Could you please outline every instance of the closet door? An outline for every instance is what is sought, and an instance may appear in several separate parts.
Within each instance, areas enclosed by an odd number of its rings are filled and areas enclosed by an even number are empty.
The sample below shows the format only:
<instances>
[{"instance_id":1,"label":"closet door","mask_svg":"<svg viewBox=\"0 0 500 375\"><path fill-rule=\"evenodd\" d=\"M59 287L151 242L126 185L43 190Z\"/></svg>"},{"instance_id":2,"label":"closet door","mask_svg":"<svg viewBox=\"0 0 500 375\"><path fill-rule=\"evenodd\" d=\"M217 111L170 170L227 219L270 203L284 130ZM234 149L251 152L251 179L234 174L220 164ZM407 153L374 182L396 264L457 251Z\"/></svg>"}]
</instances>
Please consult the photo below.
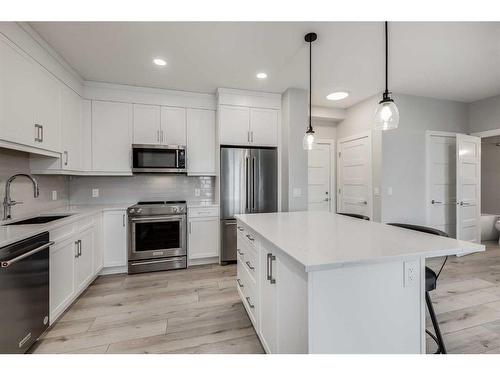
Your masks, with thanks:
<instances>
[{"instance_id":1,"label":"closet door","mask_svg":"<svg viewBox=\"0 0 500 375\"><path fill-rule=\"evenodd\" d=\"M480 163L481 147L481 143L480 138L462 134L456 134L456 195L457 199L456 210L456 238L462 240L476 242L480 243L480 214L481 210L480 205L480 175L481 167Z\"/></svg>"}]
</instances>

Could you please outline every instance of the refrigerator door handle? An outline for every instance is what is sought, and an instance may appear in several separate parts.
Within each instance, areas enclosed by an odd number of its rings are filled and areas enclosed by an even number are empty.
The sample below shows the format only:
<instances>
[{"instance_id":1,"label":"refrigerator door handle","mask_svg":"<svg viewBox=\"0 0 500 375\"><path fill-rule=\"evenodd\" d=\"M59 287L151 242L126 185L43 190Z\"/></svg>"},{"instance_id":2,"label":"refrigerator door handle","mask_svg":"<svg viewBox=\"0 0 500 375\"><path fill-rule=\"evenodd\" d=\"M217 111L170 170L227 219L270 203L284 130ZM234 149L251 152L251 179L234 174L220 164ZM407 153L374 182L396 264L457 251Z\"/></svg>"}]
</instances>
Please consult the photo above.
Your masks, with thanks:
<instances>
[{"instance_id":1,"label":"refrigerator door handle","mask_svg":"<svg viewBox=\"0 0 500 375\"><path fill-rule=\"evenodd\" d=\"M249 164L250 162L249 157L245 156L245 189L246 187L245 196L245 203L246 201L245 213L251 212L250 211L250 176L249 171L250 169Z\"/></svg>"},{"instance_id":2,"label":"refrigerator door handle","mask_svg":"<svg viewBox=\"0 0 500 375\"><path fill-rule=\"evenodd\" d=\"M252 212L254 212L256 211L255 202L255 167L256 158L254 157L252 157Z\"/></svg>"}]
</instances>

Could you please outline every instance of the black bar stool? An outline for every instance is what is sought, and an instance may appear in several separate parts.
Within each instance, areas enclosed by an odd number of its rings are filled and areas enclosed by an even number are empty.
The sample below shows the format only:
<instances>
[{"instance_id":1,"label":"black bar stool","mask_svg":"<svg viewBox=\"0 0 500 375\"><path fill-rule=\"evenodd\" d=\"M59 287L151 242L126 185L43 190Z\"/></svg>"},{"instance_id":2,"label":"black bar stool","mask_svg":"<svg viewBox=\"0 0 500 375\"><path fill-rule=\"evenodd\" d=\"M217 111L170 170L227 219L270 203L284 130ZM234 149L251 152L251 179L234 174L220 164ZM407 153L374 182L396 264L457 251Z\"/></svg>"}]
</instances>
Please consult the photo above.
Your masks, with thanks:
<instances>
[{"instance_id":1,"label":"black bar stool","mask_svg":"<svg viewBox=\"0 0 500 375\"><path fill-rule=\"evenodd\" d=\"M446 349L432 303L429 292L436 289L437 285L437 280L448 258L447 255L437 275L433 270L426 266L425 269L426 278L425 282L426 294L425 292L426 303L431 319L435 334L426 329L426 333L435 341L438 346L438 348L435 354L446 354ZM449 237L447 233L436 229L423 226L397 223L387 223L390 225L403 228L445 237Z\"/></svg>"},{"instance_id":2,"label":"black bar stool","mask_svg":"<svg viewBox=\"0 0 500 375\"><path fill-rule=\"evenodd\" d=\"M340 215L351 217L364 220L370 220L370 218L364 215L351 213L337 213Z\"/></svg>"}]
</instances>

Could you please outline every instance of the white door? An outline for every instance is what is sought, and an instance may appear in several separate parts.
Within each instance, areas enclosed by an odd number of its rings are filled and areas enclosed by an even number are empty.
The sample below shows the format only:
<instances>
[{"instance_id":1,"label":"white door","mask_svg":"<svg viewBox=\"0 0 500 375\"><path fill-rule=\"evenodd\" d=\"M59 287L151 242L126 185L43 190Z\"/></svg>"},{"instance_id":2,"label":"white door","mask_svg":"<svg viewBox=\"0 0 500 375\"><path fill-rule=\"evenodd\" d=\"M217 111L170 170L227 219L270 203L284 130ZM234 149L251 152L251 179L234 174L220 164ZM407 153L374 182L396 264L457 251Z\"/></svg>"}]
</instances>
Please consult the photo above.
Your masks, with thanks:
<instances>
[{"instance_id":1,"label":"white door","mask_svg":"<svg viewBox=\"0 0 500 375\"><path fill-rule=\"evenodd\" d=\"M219 254L219 238L220 222L218 217L205 218L190 218L188 224L188 255L189 259L195 259L213 257L217 257Z\"/></svg>"},{"instance_id":2,"label":"white door","mask_svg":"<svg viewBox=\"0 0 500 375\"><path fill-rule=\"evenodd\" d=\"M131 129L132 105L125 103L98 101L92 101L92 171L118 172L131 173Z\"/></svg>"},{"instance_id":3,"label":"white door","mask_svg":"<svg viewBox=\"0 0 500 375\"><path fill-rule=\"evenodd\" d=\"M428 134L427 140L427 225L445 232L451 237L455 237L456 233L456 134L440 134Z\"/></svg>"},{"instance_id":4,"label":"white door","mask_svg":"<svg viewBox=\"0 0 500 375\"><path fill-rule=\"evenodd\" d=\"M371 138L370 133L338 141L338 158L337 162L338 168L338 211L344 213L350 213L361 214L372 218L372 193L371 195L372 183L371 150Z\"/></svg>"},{"instance_id":5,"label":"white door","mask_svg":"<svg viewBox=\"0 0 500 375\"><path fill-rule=\"evenodd\" d=\"M74 268L77 252L75 241L72 237L71 239L57 243L50 247L50 271L49 275L50 303L50 323L52 324L57 318L66 308L70 303L75 292L74 282L75 278L74 274L75 270Z\"/></svg>"},{"instance_id":6,"label":"white door","mask_svg":"<svg viewBox=\"0 0 500 375\"><path fill-rule=\"evenodd\" d=\"M261 247L260 265L261 271L260 282L261 286L260 291L261 295L260 300L260 335L262 339L262 343L268 353L277 353L278 347L278 324L277 307L278 303L277 284L272 282L274 280L268 280L271 278L276 280L277 276L277 256L263 247Z\"/></svg>"},{"instance_id":7,"label":"white door","mask_svg":"<svg viewBox=\"0 0 500 375\"><path fill-rule=\"evenodd\" d=\"M162 107L161 110L161 143L168 145L177 145L186 146L186 112L185 108L167 107Z\"/></svg>"},{"instance_id":8,"label":"white door","mask_svg":"<svg viewBox=\"0 0 500 375\"><path fill-rule=\"evenodd\" d=\"M104 250L104 267L119 267L126 266L127 262L127 227L125 210L119 210L117 211L108 211L104 213L103 218Z\"/></svg>"},{"instance_id":9,"label":"white door","mask_svg":"<svg viewBox=\"0 0 500 375\"><path fill-rule=\"evenodd\" d=\"M308 209L318 211L330 211L331 207L335 207L333 202L331 202L332 197L331 190L331 175L332 171L331 162L331 156L335 151L330 149L331 145L327 143L316 143L314 148L308 152Z\"/></svg>"},{"instance_id":10,"label":"white door","mask_svg":"<svg viewBox=\"0 0 500 375\"><path fill-rule=\"evenodd\" d=\"M456 208L456 233L457 239L475 242L480 242L480 166L481 144L480 138L462 134L457 134L456 137L456 165L456 175L457 177L456 190L457 203Z\"/></svg>"},{"instance_id":11,"label":"white door","mask_svg":"<svg viewBox=\"0 0 500 375\"><path fill-rule=\"evenodd\" d=\"M61 90L61 120L62 142L62 149L63 153L62 158L62 169L69 170L82 170L82 108L83 102L79 95L65 85L62 85Z\"/></svg>"},{"instance_id":12,"label":"white door","mask_svg":"<svg viewBox=\"0 0 500 375\"><path fill-rule=\"evenodd\" d=\"M278 142L278 111L271 109L260 109L252 108L250 111L250 132L251 130L250 139L252 145L259 146L277 146Z\"/></svg>"},{"instance_id":13,"label":"white door","mask_svg":"<svg viewBox=\"0 0 500 375\"><path fill-rule=\"evenodd\" d=\"M79 234L78 239L78 243L79 251L78 255L76 259L76 267L75 278L76 276L75 286L77 293L85 288L90 281L93 275L93 266L94 236L95 228L91 227Z\"/></svg>"},{"instance_id":14,"label":"white door","mask_svg":"<svg viewBox=\"0 0 500 375\"><path fill-rule=\"evenodd\" d=\"M250 113L249 108L245 107L225 106L221 104L219 113L220 119L220 145L248 145L250 142Z\"/></svg>"},{"instance_id":15,"label":"white door","mask_svg":"<svg viewBox=\"0 0 500 375\"><path fill-rule=\"evenodd\" d=\"M138 144L161 144L161 137L160 106L149 105L133 104L133 143Z\"/></svg>"},{"instance_id":16,"label":"white door","mask_svg":"<svg viewBox=\"0 0 500 375\"><path fill-rule=\"evenodd\" d=\"M187 170L188 174L203 175L215 175L216 171L216 141L215 136L216 132L215 125L215 112L211 110L193 109L187 109Z\"/></svg>"}]
</instances>

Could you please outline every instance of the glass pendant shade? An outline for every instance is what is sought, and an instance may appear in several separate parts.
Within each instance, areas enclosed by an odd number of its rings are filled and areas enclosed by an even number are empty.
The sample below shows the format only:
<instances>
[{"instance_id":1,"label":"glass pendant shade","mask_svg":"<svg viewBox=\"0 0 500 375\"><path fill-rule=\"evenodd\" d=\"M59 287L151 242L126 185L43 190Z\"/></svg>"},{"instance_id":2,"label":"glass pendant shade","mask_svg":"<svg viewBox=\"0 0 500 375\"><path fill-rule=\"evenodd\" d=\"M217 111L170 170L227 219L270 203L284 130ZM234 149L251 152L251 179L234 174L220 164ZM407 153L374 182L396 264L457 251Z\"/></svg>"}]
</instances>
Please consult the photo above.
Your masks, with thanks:
<instances>
[{"instance_id":1,"label":"glass pendant shade","mask_svg":"<svg viewBox=\"0 0 500 375\"><path fill-rule=\"evenodd\" d=\"M303 138L303 149L306 150L312 150L314 145L315 139L314 135L314 131L310 130L308 130L305 134Z\"/></svg>"},{"instance_id":2,"label":"glass pendant shade","mask_svg":"<svg viewBox=\"0 0 500 375\"><path fill-rule=\"evenodd\" d=\"M374 127L375 130L389 130L398 128L399 122L399 112L395 103L391 100L387 101L381 101L377 107L375 112Z\"/></svg>"}]
</instances>

